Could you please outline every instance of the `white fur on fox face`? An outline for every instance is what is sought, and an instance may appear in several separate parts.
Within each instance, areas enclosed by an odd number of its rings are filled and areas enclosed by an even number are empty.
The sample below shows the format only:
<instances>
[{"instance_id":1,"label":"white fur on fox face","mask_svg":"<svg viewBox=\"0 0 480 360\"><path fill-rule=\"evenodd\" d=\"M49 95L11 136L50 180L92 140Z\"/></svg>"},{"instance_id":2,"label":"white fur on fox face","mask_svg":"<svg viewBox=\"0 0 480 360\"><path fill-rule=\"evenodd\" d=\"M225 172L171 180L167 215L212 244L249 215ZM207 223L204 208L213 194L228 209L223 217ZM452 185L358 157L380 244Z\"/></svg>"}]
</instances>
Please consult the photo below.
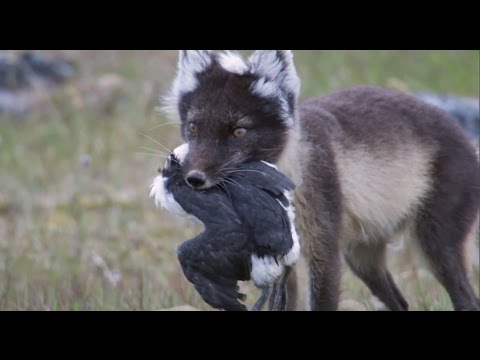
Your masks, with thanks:
<instances>
[{"instance_id":1,"label":"white fur on fox face","mask_svg":"<svg viewBox=\"0 0 480 360\"><path fill-rule=\"evenodd\" d=\"M184 93L194 91L198 83L196 75L207 69L211 65L213 54L211 50L184 50L180 52L179 57L177 78L176 79L173 86L173 93L178 96Z\"/></svg>"},{"instance_id":2,"label":"white fur on fox face","mask_svg":"<svg viewBox=\"0 0 480 360\"><path fill-rule=\"evenodd\" d=\"M275 99L280 102L281 112L281 118L290 129L294 124L296 116L288 104L288 98L292 95L296 103L300 92L300 82L293 61L293 53L289 50L258 50L245 62L238 53L228 51L220 54L217 58L221 67L231 73L242 75L246 73L258 75L258 80L252 83L250 88L253 94L264 98ZM179 121L178 103L182 95L195 90L198 85L197 75L212 65L215 54L210 50L182 50L179 57L177 75L174 81L169 95L164 98L165 107L161 108Z\"/></svg>"},{"instance_id":3,"label":"white fur on fox face","mask_svg":"<svg viewBox=\"0 0 480 360\"><path fill-rule=\"evenodd\" d=\"M300 91L300 81L295 68L293 60L293 54L291 50L258 50L249 59L251 72L265 79L262 84L265 84L264 95L272 95L273 89L267 84L272 81L276 86L285 92L293 95L298 98ZM261 92L261 85L256 88Z\"/></svg>"},{"instance_id":4,"label":"white fur on fox face","mask_svg":"<svg viewBox=\"0 0 480 360\"><path fill-rule=\"evenodd\" d=\"M293 95L296 103L300 92L300 80L297 74L293 61L293 53L289 50L258 50L249 59L250 71L254 74L258 75L259 79L251 85L251 89L252 93L263 98L279 99L282 111L281 116L288 127L292 127L294 123L294 114L289 110L288 97Z\"/></svg>"},{"instance_id":5,"label":"white fur on fox face","mask_svg":"<svg viewBox=\"0 0 480 360\"><path fill-rule=\"evenodd\" d=\"M183 164L187 155L189 151L189 147L188 143L184 143L173 150L173 153L175 156L180 162L180 164Z\"/></svg>"},{"instance_id":6,"label":"white fur on fox face","mask_svg":"<svg viewBox=\"0 0 480 360\"><path fill-rule=\"evenodd\" d=\"M165 105L163 110L179 119L179 115L177 106L181 96L186 93L194 91L198 85L197 74L202 72L208 68L212 64L213 54L212 50L180 50L179 55L179 60L177 64L177 73L169 95L164 98Z\"/></svg>"}]
</instances>

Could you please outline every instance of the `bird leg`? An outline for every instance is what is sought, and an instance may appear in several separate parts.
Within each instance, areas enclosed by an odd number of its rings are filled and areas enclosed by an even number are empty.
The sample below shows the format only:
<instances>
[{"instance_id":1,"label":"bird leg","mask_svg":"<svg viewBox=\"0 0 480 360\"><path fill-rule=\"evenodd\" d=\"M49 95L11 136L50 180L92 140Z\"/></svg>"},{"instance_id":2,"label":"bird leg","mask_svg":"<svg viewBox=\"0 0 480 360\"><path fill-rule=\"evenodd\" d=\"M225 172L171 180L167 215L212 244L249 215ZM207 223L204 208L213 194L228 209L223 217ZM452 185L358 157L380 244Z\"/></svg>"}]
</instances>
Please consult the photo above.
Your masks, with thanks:
<instances>
[{"instance_id":1,"label":"bird leg","mask_svg":"<svg viewBox=\"0 0 480 360\"><path fill-rule=\"evenodd\" d=\"M278 279L273 285L272 293L269 299L269 311L273 311L275 301L279 295L279 293L281 290L279 285L280 281Z\"/></svg>"},{"instance_id":2,"label":"bird leg","mask_svg":"<svg viewBox=\"0 0 480 360\"><path fill-rule=\"evenodd\" d=\"M260 296L250 310L251 311L261 311L264 305L271 295L272 291L272 287L271 286L267 286L262 288L262 292Z\"/></svg>"},{"instance_id":3,"label":"bird leg","mask_svg":"<svg viewBox=\"0 0 480 360\"><path fill-rule=\"evenodd\" d=\"M293 268L289 266L287 266L281 277L275 283L273 288L273 292L270 299L269 304L269 311L283 311L286 309L287 301L286 283L289 276Z\"/></svg>"}]
</instances>

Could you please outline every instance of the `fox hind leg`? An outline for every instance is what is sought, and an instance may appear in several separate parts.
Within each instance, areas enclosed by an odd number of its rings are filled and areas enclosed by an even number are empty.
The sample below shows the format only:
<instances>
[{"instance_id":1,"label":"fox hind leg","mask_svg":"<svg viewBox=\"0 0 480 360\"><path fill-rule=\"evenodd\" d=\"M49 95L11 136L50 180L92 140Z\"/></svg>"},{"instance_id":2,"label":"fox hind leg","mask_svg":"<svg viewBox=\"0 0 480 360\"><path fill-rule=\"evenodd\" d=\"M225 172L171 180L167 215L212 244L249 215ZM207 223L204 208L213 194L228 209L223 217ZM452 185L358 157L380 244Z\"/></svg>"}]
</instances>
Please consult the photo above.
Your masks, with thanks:
<instances>
[{"instance_id":1,"label":"fox hind leg","mask_svg":"<svg viewBox=\"0 0 480 360\"><path fill-rule=\"evenodd\" d=\"M470 156L459 146L452 147L442 157L438 157L433 166L435 177L431 192L423 202L422 208L416 218L416 236L423 254L431 267L433 273L449 294L455 310L480 310L479 301L468 278L466 248L469 235L474 229L480 206L480 170L477 157Z\"/></svg>"},{"instance_id":2,"label":"fox hind leg","mask_svg":"<svg viewBox=\"0 0 480 360\"><path fill-rule=\"evenodd\" d=\"M399 290L386 266L386 244L383 242L372 244L358 243L350 244L345 254L346 261L349 266L355 275L359 277L367 286L373 294L378 298L392 311L404 311L408 310L408 304Z\"/></svg>"}]
</instances>

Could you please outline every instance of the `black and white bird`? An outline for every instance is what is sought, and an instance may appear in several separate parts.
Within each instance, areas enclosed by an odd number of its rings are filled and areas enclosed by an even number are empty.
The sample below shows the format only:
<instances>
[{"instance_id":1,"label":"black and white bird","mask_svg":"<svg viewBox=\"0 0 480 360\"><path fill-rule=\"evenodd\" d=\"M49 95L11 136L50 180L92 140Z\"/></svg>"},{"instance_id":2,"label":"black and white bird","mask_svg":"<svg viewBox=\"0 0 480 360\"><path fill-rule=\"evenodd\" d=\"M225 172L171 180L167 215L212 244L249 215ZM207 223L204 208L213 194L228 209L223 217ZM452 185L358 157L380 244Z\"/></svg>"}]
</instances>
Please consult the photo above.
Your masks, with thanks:
<instances>
[{"instance_id":1,"label":"black and white bird","mask_svg":"<svg viewBox=\"0 0 480 360\"><path fill-rule=\"evenodd\" d=\"M259 311L270 298L269 310L284 310L286 305L286 280L291 269L298 260L300 249L299 240L294 223L295 216L290 192L296 187L289 178L277 170L275 165L264 162L256 162L246 163L237 168L225 182L206 190L195 190L186 183L182 170L182 162L188 152L188 145L184 144L175 149L170 155L160 175L156 177L151 187L151 195L157 205L177 214L192 217L204 224L205 230L194 238L181 244L177 249L177 255L185 276L194 286L203 299L211 306L218 309L238 311L247 310L246 306L239 301L245 300L245 295L240 293L237 282L252 280L257 288L263 289L261 295L250 310Z\"/></svg>"}]
</instances>

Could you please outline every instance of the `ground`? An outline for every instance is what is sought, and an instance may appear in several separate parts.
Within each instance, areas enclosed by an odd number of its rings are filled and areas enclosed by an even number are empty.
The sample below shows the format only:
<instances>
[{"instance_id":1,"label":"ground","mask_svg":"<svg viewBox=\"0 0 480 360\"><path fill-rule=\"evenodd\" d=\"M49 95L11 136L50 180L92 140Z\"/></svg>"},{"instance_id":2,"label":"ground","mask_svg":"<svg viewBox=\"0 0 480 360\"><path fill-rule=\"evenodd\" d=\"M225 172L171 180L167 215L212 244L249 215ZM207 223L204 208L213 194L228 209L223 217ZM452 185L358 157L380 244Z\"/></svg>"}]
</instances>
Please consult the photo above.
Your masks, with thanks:
<instances>
[{"instance_id":1,"label":"ground","mask_svg":"<svg viewBox=\"0 0 480 360\"><path fill-rule=\"evenodd\" d=\"M156 310L185 305L208 309L189 283L185 280L175 255L176 246L202 230L186 220L156 209L148 196L149 186L164 159L156 155L163 151L162 147L172 148L180 144L177 125L154 110L172 80L177 55L176 51L61 51L80 65L78 79L70 85L55 92L49 100L54 109L47 114L21 119L0 115L0 310ZM479 97L479 51L295 51L295 58L302 83L302 99L342 87L362 83L394 87L407 91L431 91ZM390 260L392 271L413 310L448 310L452 308L446 293L414 259L415 250L410 247L391 252ZM77 84L84 79L95 79L107 73L119 75L124 79L120 89L123 95L118 104L93 109L77 98ZM373 308L368 289L345 269L342 285L343 308ZM250 304L258 293L249 285L241 285L249 294ZM478 271L472 275L478 293Z\"/></svg>"}]
</instances>

